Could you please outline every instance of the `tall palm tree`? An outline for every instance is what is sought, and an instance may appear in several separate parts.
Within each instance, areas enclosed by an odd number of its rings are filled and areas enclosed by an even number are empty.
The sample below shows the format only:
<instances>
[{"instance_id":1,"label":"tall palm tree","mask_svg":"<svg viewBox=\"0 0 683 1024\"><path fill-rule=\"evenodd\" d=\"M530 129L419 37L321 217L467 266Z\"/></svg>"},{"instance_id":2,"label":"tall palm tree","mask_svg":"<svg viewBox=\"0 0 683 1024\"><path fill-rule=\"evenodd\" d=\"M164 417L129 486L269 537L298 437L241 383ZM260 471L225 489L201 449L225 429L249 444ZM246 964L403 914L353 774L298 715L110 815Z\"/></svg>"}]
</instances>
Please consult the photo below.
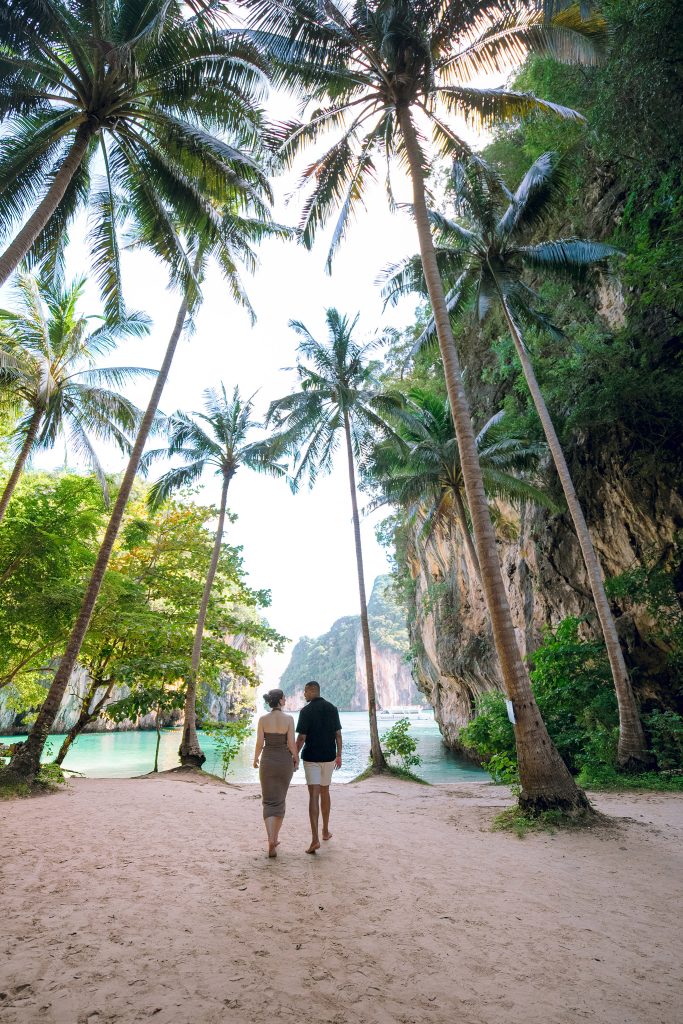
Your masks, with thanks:
<instances>
[{"instance_id":1,"label":"tall palm tree","mask_svg":"<svg viewBox=\"0 0 683 1024\"><path fill-rule=\"evenodd\" d=\"M26 256L37 258L63 251L68 226L81 209L90 209L91 267L101 286L108 316L122 308L118 232L128 207L139 220L153 227L146 242L169 265L175 281L189 287L193 271L177 226L192 232L217 216L212 205L229 199L236 182L253 187L254 200L265 190L262 172L247 147L258 132L259 113L253 104L253 90L261 88L260 57L239 32L221 28L220 4L177 0L103 0L89 4L76 0L5 0L0 9L0 117L4 121L0 147L0 233L6 236L27 218L0 258L0 285Z\"/></svg>"},{"instance_id":2,"label":"tall palm tree","mask_svg":"<svg viewBox=\"0 0 683 1024\"><path fill-rule=\"evenodd\" d=\"M106 478L90 436L115 441L124 453L130 450L128 435L135 432L141 413L126 397L102 385L114 384L118 386L143 375L155 375L155 371L136 367L96 367L95 361L114 347L119 339L129 336L141 336L149 331L148 319L138 314L130 314L118 323L103 323L91 330L91 321L102 319L79 314L78 303L85 287L85 278L62 286L22 273L18 283L19 310L15 311L0 309L0 358L4 355L4 369L0 369L0 403L20 409L24 415L18 422L15 435L19 446L17 457L0 499L1 522L27 460L36 449L52 447L61 433L65 434L70 447L77 455L83 457L99 479L106 498L108 494Z\"/></svg>"},{"instance_id":3,"label":"tall palm tree","mask_svg":"<svg viewBox=\"0 0 683 1024\"><path fill-rule=\"evenodd\" d=\"M376 366L366 358L381 342L376 339L362 346L355 342L352 335L359 317L351 321L333 308L326 311L328 341L318 342L300 321L290 321L290 325L301 338L298 350L312 365L297 361L298 390L271 403L266 421L282 431L275 440L281 450L294 452L295 462L290 484L295 492L306 476L312 486L319 475L330 473L341 433L345 443L357 567L361 625L365 660L371 745L371 762L376 772L386 767L380 743L377 721L376 700L356 487L356 462L373 433L386 431L386 423L381 414L393 403L384 394L375 373Z\"/></svg>"},{"instance_id":4,"label":"tall palm tree","mask_svg":"<svg viewBox=\"0 0 683 1024\"><path fill-rule=\"evenodd\" d=\"M371 509L387 502L409 509L424 522L423 533L428 536L438 523L457 521L472 569L481 583L481 572L470 530L460 458L448 399L426 388L413 386L407 393L407 404L392 415L395 425L395 436L385 439L372 449L365 468L371 484L381 495L371 503ZM547 507L556 507L547 494L524 477L536 467L544 446L511 433L503 421L503 413L497 413L488 420L475 437L485 490L489 498L500 498L516 503L529 501Z\"/></svg>"},{"instance_id":5,"label":"tall palm tree","mask_svg":"<svg viewBox=\"0 0 683 1024\"><path fill-rule=\"evenodd\" d=\"M453 115L483 126L539 110L576 120L576 112L512 90L472 87L473 75L501 71L520 61L530 49L570 60L596 62L601 24L598 19L582 22L578 3L548 18L541 3L511 0L375 0L345 4L329 0L241 0L250 15L254 40L271 54L276 78L298 91L312 112L307 121L288 122L273 133L282 158L290 161L327 131L336 133L336 141L306 169L302 180L310 186L301 225L303 242L309 246L334 209L340 208L327 266L364 199L368 182L377 176L376 156L389 166L396 157L408 171L413 188L413 212L455 426L466 491L486 599L506 691L513 705L521 784L520 805L532 812L549 807L583 809L588 805L550 739L535 702L517 641L501 574L495 534L478 463L474 433L430 231L426 179L430 164L426 146L429 134L439 155L462 156L469 148L450 123Z\"/></svg>"},{"instance_id":6,"label":"tall palm tree","mask_svg":"<svg viewBox=\"0 0 683 1024\"><path fill-rule=\"evenodd\" d=\"M188 415L179 411L167 420L169 443L166 449L148 452L143 460L145 467L159 457L181 457L184 463L169 470L151 488L149 500L155 508L181 487L197 482L208 468L222 479L218 521L212 554L202 594L194 637L190 670L185 698L183 731L179 754L182 765L201 766L206 759L199 742L196 727L196 708L197 686L205 622L214 580L221 554L229 485L240 466L275 476L284 476L287 470L277 460L272 443L267 439L256 441L248 439L251 432L262 425L252 419L253 399L242 399L237 385L229 398L222 383L219 389L209 388L204 391L204 411Z\"/></svg>"},{"instance_id":7,"label":"tall palm tree","mask_svg":"<svg viewBox=\"0 0 683 1024\"><path fill-rule=\"evenodd\" d=\"M206 213L197 219L185 259L190 266L190 277L183 281L183 293L179 309L147 408L143 416L77 619L45 700L27 739L16 751L8 768L19 778L34 778L39 769L41 753L77 660L99 593L148 437L157 413L158 406L186 320L200 301L199 287L208 258L213 257L221 269L231 295L253 314L240 280L239 267L243 265L253 270L257 262L251 246L266 236L288 236L291 232L270 221L265 204L270 195L267 183L259 177L258 184L233 174L229 165L222 164L220 171L230 185L224 189L227 199L219 209L212 205L212 190L209 186L203 191L207 177L219 178L219 168L208 163L192 186L204 198ZM250 128L259 121L258 99L260 88L247 64L244 68L245 80L236 95L250 97L243 117L235 121L235 148L247 132L238 133L241 119ZM135 219L140 243L154 246L159 230L159 224L141 216ZM164 206L164 222L172 223L172 211ZM249 160L256 166L258 151L252 151ZM180 241L182 224L174 227Z\"/></svg>"},{"instance_id":8,"label":"tall palm tree","mask_svg":"<svg viewBox=\"0 0 683 1024\"><path fill-rule=\"evenodd\" d=\"M536 305L537 296L523 281L525 269L537 276L543 272L561 280L584 280L590 269L601 266L618 251L613 246L578 238L557 238L529 241L548 218L558 200L565 197L562 163L554 152L542 154L529 169L513 196L494 172L478 159L456 166L456 204L463 221L431 215L437 231L437 251L444 279L450 275L453 287L446 300L451 316L457 316L473 299L479 319L483 320L496 304L502 309L558 474L581 549L609 659L618 703L620 725L618 751L619 764L626 769L647 766L649 756L635 697L605 590L602 571L557 433L539 385L523 335L523 324L532 325L559 335L560 331ZM412 278L419 286L424 280L418 260L414 259L396 273L397 290ZM422 338L427 338L434 333L433 321Z\"/></svg>"}]
</instances>

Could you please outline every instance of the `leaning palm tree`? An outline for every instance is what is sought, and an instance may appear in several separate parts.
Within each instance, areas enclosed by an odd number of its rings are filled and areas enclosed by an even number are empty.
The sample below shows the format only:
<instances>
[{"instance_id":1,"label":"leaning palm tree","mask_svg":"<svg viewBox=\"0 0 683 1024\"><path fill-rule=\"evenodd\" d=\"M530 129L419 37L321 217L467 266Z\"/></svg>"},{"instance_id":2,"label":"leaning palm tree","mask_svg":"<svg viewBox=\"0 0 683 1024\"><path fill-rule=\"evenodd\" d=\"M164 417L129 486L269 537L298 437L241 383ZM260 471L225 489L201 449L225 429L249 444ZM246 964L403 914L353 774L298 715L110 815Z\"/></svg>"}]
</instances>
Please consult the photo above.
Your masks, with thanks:
<instances>
[{"instance_id":1,"label":"leaning palm tree","mask_svg":"<svg viewBox=\"0 0 683 1024\"><path fill-rule=\"evenodd\" d=\"M17 287L19 308L13 311L0 309L0 360L3 356L4 369L0 367L0 404L22 411L15 432L18 453L0 499L0 523L27 461L36 449L52 447L60 435L65 435L71 450L86 461L97 476L108 500L107 480L90 437L114 441L123 452L130 452L129 436L138 426L141 412L124 396L107 388L108 383L118 386L144 375L155 375L155 371L137 367L96 367L96 360L114 348L119 339L147 334L149 322L140 314L130 314L118 323L100 323L91 330L91 322L102 318L85 316L77 310L85 285L85 278L62 286L22 273Z\"/></svg>"},{"instance_id":2,"label":"leaning palm tree","mask_svg":"<svg viewBox=\"0 0 683 1024\"><path fill-rule=\"evenodd\" d=\"M326 342L317 341L300 321L290 321L290 325L301 338L298 350L312 365L297 361L298 390L271 403L266 421L282 431L274 439L280 450L295 453L295 463L290 482L294 492L306 476L312 486L319 475L330 473L341 433L345 443L357 567L361 625L365 660L371 747L371 761L375 772L386 767L379 739L374 678L356 487L356 461L373 433L386 431L386 423L381 414L392 402L385 397L375 373L375 365L366 358L382 342L379 338L361 346L352 338L358 317L351 321L334 309L327 309L328 338Z\"/></svg>"},{"instance_id":3,"label":"leaning palm tree","mask_svg":"<svg viewBox=\"0 0 683 1024\"><path fill-rule=\"evenodd\" d=\"M537 275L545 273L561 280L583 280L592 268L604 266L609 257L617 254L615 247L585 239L559 238L529 241L551 214L558 198L565 198L562 164L556 153L542 154L529 169L513 196L494 172L479 160L456 165L456 205L462 220L453 220L433 214L431 219L437 231L436 244L442 274L454 283L446 301L451 315L456 316L473 300L480 321L497 305L502 309L555 465L581 549L612 672L619 710L618 762L624 768L643 767L650 761L638 708L604 586L602 571L557 433L539 385L523 335L524 324L557 334L561 333L537 306L535 293L523 282L524 270ZM419 260L414 258L395 274L396 294L403 292L402 281L410 288L410 278L424 289L424 279ZM422 341L434 335L433 321L422 336Z\"/></svg>"},{"instance_id":4,"label":"leaning palm tree","mask_svg":"<svg viewBox=\"0 0 683 1024\"><path fill-rule=\"evenodd\" d=\"M196 727L196 709L197 685L205 623L214 580L221 554L229 485L240 466L275 476L284 476L287 469L277 461L273 445L268 439L248 440L250 433L261 424L252 419L253 399L243 400L236 385L229 398L222 383L220 389L210 388L204 391L204 411L188 415L180 411L169 417L166 426L169 436L168 448L148 452L143 459L144 468L160 457L181 457L183 463L164 474L151 488L149 498L152 507L158 506L180 488L197 482L208 468L222 479L218 521L212 554L202 594L195 630L190 670L185 697L183 733L179 753L181 764L200 767L206 759L199 742Z\"/></svg>"},{"instance_id":5,"label":"leaning palm tree","mask_svg":"<svg viewBox=\"0 0 683 1024\"><path fill-rule=\"evenodd\" d=\"M481 583L481 572L471 533L459 453L448 399L427 388L411 387L406 396L406 405L394 412L395 435L382 441L372 449L365 468L370 484L380 495L369 504L371 509L388 502L410 510L412 516L423 521L422 534L428 537L437 525L457 522L472 570ZM488 420L475 436L484 485L489 499L502 499L516 504L528 502L551 508L557 507L548 495L527 478L535 468L545 446L523 438L506 426L503 413L497 413Z\"/></svg>"},{"instance_id":6,"label":"leaning palm tree","mask_svg":"<svg viewBox=\"0 0 683 1024\"><path fill-rule=\"evenodd\" d=\"M520 0L375 0L355 3L326 0L241 0L250 15L253 40L271 55L276 79L297 90L311 111L307 120L286 123L273 133L281 159L291 162L308 143L318 145L324 132L336 133L336 141L305 170L302 181L310 187L302 219L302 239L308 246L336 208L341 210L332 237L328 267L355 214L363 205L368 183L377 177L377 156L389 168L396 157L407 170L412 184L414 217L456 431L469 510L482 574L482 580L506 692L513 705L521 784L520 805L533 812L549 807L583 810L588 805L548 735L532 693L528 672L521 656L502 579L495 536L478 462L474 433L430 231L426 180L430 165L428 137L438 155L461 156L469 149L452 124L455 115L477 125L488 125L536 111L546 111L565 118L579 119L577 112L507 89L478 88L470 84L474 75L507 70L531 49L571 61L596 62L602 25L598 19L582 21L578 3L556 13L562 2L551 4L552 21L541 4Z\"/></svg>"},{"instance_id":7,"label":"leaning palm tree","mask_svg":"<svg viewBox=\"0 0 683 1024\"><path fill-rule=\"evenodd\" d=\"M219 265L233 299L252 312L240 279L239 266L253 270L257 264L252 245L267 236L289 237L290 232L269 220L265 203L270 195L267 182L259 177L259 185L235 173L230 163L224 162L218 167L208 161L190 187L202 200L202 213L193 224L193 235L184 258L192 269L189 278L183 282L182 299L161 366L129 458L78 616L48 693L27 739L16 751L8 768L19 778L34 778L39 769L41 753L77 660L98 596L142 456L186 321L200 301L199 286L208 260L212 256ZM259 119L258 100L261 88L248 65L244 69L245 80L238 95L250 98L243 116L235 122L234 151L243 153L241 161L246 162L248 156L238 149ZM154 247L165 223L173 223L171 209L163 205L164 217L161 224L141 215L132 207L139 244ZM218 209L212 200L218 190L226 197ZM252 150L248 160L257 166L258 151ZM182 224L175 224L174 229L180 245ZM247 123L244 132L238 132L241 119Z\"/></svg>"},{"instance_id":8,"label":"leaning palm tree","mask_svg":"<svg viewBox=\"0 0 683 1024\"><path fill-rule=\"evenodd\" d=\"M90 265L101 286L108 316L122 307L118 234L127 207L132 207L138 219L154 226L147 245L168 263L175 280L188 288L193 270L177 226L190 230L216 214L207 200L224 201L237 181L254 186L254 199L265 190L262 172L244 145L258 133L259 115L253 104L253 91L261 82L260 57L240 32L222 29L220 5L199 0L100 0L96 3L65 0L6 0L0 7L0 117L4 121L0 145L0 234L7 238L26 219L0 258L0 285L26 256L37 259L63 251L69 224L84 207L90 211Z\"/></svg>"}]
</instances>

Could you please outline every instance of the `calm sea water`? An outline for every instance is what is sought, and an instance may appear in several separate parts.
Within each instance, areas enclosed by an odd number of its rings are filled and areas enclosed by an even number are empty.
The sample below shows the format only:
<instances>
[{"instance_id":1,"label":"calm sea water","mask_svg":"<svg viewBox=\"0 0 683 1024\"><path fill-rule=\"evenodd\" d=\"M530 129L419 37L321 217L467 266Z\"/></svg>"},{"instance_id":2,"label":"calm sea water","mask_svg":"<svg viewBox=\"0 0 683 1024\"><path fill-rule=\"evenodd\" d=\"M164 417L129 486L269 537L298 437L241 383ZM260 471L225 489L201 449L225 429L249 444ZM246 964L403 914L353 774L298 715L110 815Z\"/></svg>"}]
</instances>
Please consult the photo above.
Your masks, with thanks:
<instances>
[{"instance_id":1,"label":"calm sea water","mask_svg":"<svg viewBox=\"0 0 683 1024\"><path fill-rule=\"evenodd\" d=\"M153 769L156 733L143 731L82 734L72 747L63 766L91 777L131 777L149 772ZM411 734L416 738L422 762L416 773L429 782L488 781L487 773L453 754L444 746L436 722L426 720L411 722ZM337 782L348 782L367 766L369 750L368 714L361 712L341 714L344 742L343 767L336 775ZM227 780L237 782L258 782L258 773L252 767L254 740L253 736L245 744L231 767ZM159 770L175 767L178 763L177 751L180 741L180 729L162 730L159 758ZM204 769L221 775L221 765L211 738L205 734L200 734L202 748L207 757ZM50 749L48 759L56 754L64 737L56 735L49 738ZM304 784L304 774L301 768L292 779L295 784ZM0 737L0 743L11 743L25 737ZM380 733L392 724L380 721Z\"/></svg>"}]
</instances>

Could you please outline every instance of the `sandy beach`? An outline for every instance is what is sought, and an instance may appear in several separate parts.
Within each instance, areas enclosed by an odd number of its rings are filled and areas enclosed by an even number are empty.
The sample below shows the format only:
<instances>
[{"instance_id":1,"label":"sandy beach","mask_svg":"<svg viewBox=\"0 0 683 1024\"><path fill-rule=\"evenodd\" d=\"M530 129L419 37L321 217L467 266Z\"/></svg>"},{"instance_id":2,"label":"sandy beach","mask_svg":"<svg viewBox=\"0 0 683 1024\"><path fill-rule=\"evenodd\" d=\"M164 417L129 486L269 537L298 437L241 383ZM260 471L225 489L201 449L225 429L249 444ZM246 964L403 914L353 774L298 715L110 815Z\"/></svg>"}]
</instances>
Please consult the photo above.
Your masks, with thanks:
<instances>
[{"instance_id":1,"label":"sandy beach","mask_svg":"<svg viewBox=\"0 0 683 1024\"><path fill-rule=\"evenodd\" d=\"M595 797L597 807L617 820L609 828L565 834L530 834L524 839L489 831L491 818L511 801L504 788L473 784L424 787L385 778L333 788L333 838L316 857L306 856L306 794L302 787L291 792L278 860L266 859L258 787L225 785L207 778L162 775L144 779L77 779L59 794L0 804L3 880L0 901L0 1019L6 1024L100 1024L304 1021L331 1024L565 1024L673 1024L680 1010L680 897L683 797L647 794Z\"/></svg>"}]
</instances>

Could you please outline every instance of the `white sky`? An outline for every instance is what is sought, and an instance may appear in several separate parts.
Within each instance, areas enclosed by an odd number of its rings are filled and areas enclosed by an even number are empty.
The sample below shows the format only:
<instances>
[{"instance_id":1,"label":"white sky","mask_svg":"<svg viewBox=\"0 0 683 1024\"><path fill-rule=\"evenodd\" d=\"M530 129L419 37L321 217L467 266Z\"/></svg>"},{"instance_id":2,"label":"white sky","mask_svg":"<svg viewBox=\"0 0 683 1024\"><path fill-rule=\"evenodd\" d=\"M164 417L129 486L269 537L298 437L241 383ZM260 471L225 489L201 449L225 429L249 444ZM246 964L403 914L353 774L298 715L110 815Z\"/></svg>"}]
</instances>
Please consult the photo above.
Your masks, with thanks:
<instances>
[{"instance_id":1,"label":"white sky","mask_svg":"<svg viewBox=\"0 0 683 1024\"><path fill-rule=\"evenodd\" d=\"M331 305L351 316L361 313L356 336L360 340L384 326L405 327L411 322L416 303L408 299L384 313L375 278L383 267L417 251L415 226L407 213L389 214L382 182L368 192L367 207L338 252L331 277L323 271L334 218L311 252L293 242L268 241L259 248L260 267L254 277L244 280L258 320L253 328L244 312L236 308L215 267L208 274L194 334L185 337L180 344L161 403L164 412L201 410L203 388L223 382L229 392L236 383L245 397L258 390L255 413L262 416L270 401L289 392L292 377L280 369L295 364L297 337L287 324L291 318L301 320L320 339L325 337L324 310ZM358 613L358 594L346 466L341 448L333 474L294 496L285 481L268 479L242 467L232 482L228 505L240 518L228 531L227 541L241 546L251 586L272 590L272 607L265 612L271 625L295 642L303 635L316 636L328 630L337 617ZM168 291L165 269L150 254L125 252L122 263L125 300L128 308L145 311L153 321L151 336L122 345L107 360L108 364L159 367L179 304L178 295ZM387 571L386 556L374 538L374 525L384 517L381 511L361 521L368 595L376 576ZM297 175L275 180L275 219L293 225L299 220L300 198L285 203ZM87 272L87 251L83 244L85 221L72 229L72 243L67 253L67 273L74 276ZM268 654L263 661L264 682L275 686L290 657L291 645L283 655ZM64 463L64 448L60 447L34 460L36 467L53 468ZM150 388L149 380L128 389L129 396L144 408ZM98 289L91 285L81 307L84 312L99 311ZM102 454L106 470L121 471L124 462L114 449ZM219 482L207 476L201 500L218 501ZM397 174L394 180L398 201L409 202L411 191ZM6 287L0 294L3 306L11 303ZM458 126L471 142L473 134Z\"/></svg>"}]
</instances>

